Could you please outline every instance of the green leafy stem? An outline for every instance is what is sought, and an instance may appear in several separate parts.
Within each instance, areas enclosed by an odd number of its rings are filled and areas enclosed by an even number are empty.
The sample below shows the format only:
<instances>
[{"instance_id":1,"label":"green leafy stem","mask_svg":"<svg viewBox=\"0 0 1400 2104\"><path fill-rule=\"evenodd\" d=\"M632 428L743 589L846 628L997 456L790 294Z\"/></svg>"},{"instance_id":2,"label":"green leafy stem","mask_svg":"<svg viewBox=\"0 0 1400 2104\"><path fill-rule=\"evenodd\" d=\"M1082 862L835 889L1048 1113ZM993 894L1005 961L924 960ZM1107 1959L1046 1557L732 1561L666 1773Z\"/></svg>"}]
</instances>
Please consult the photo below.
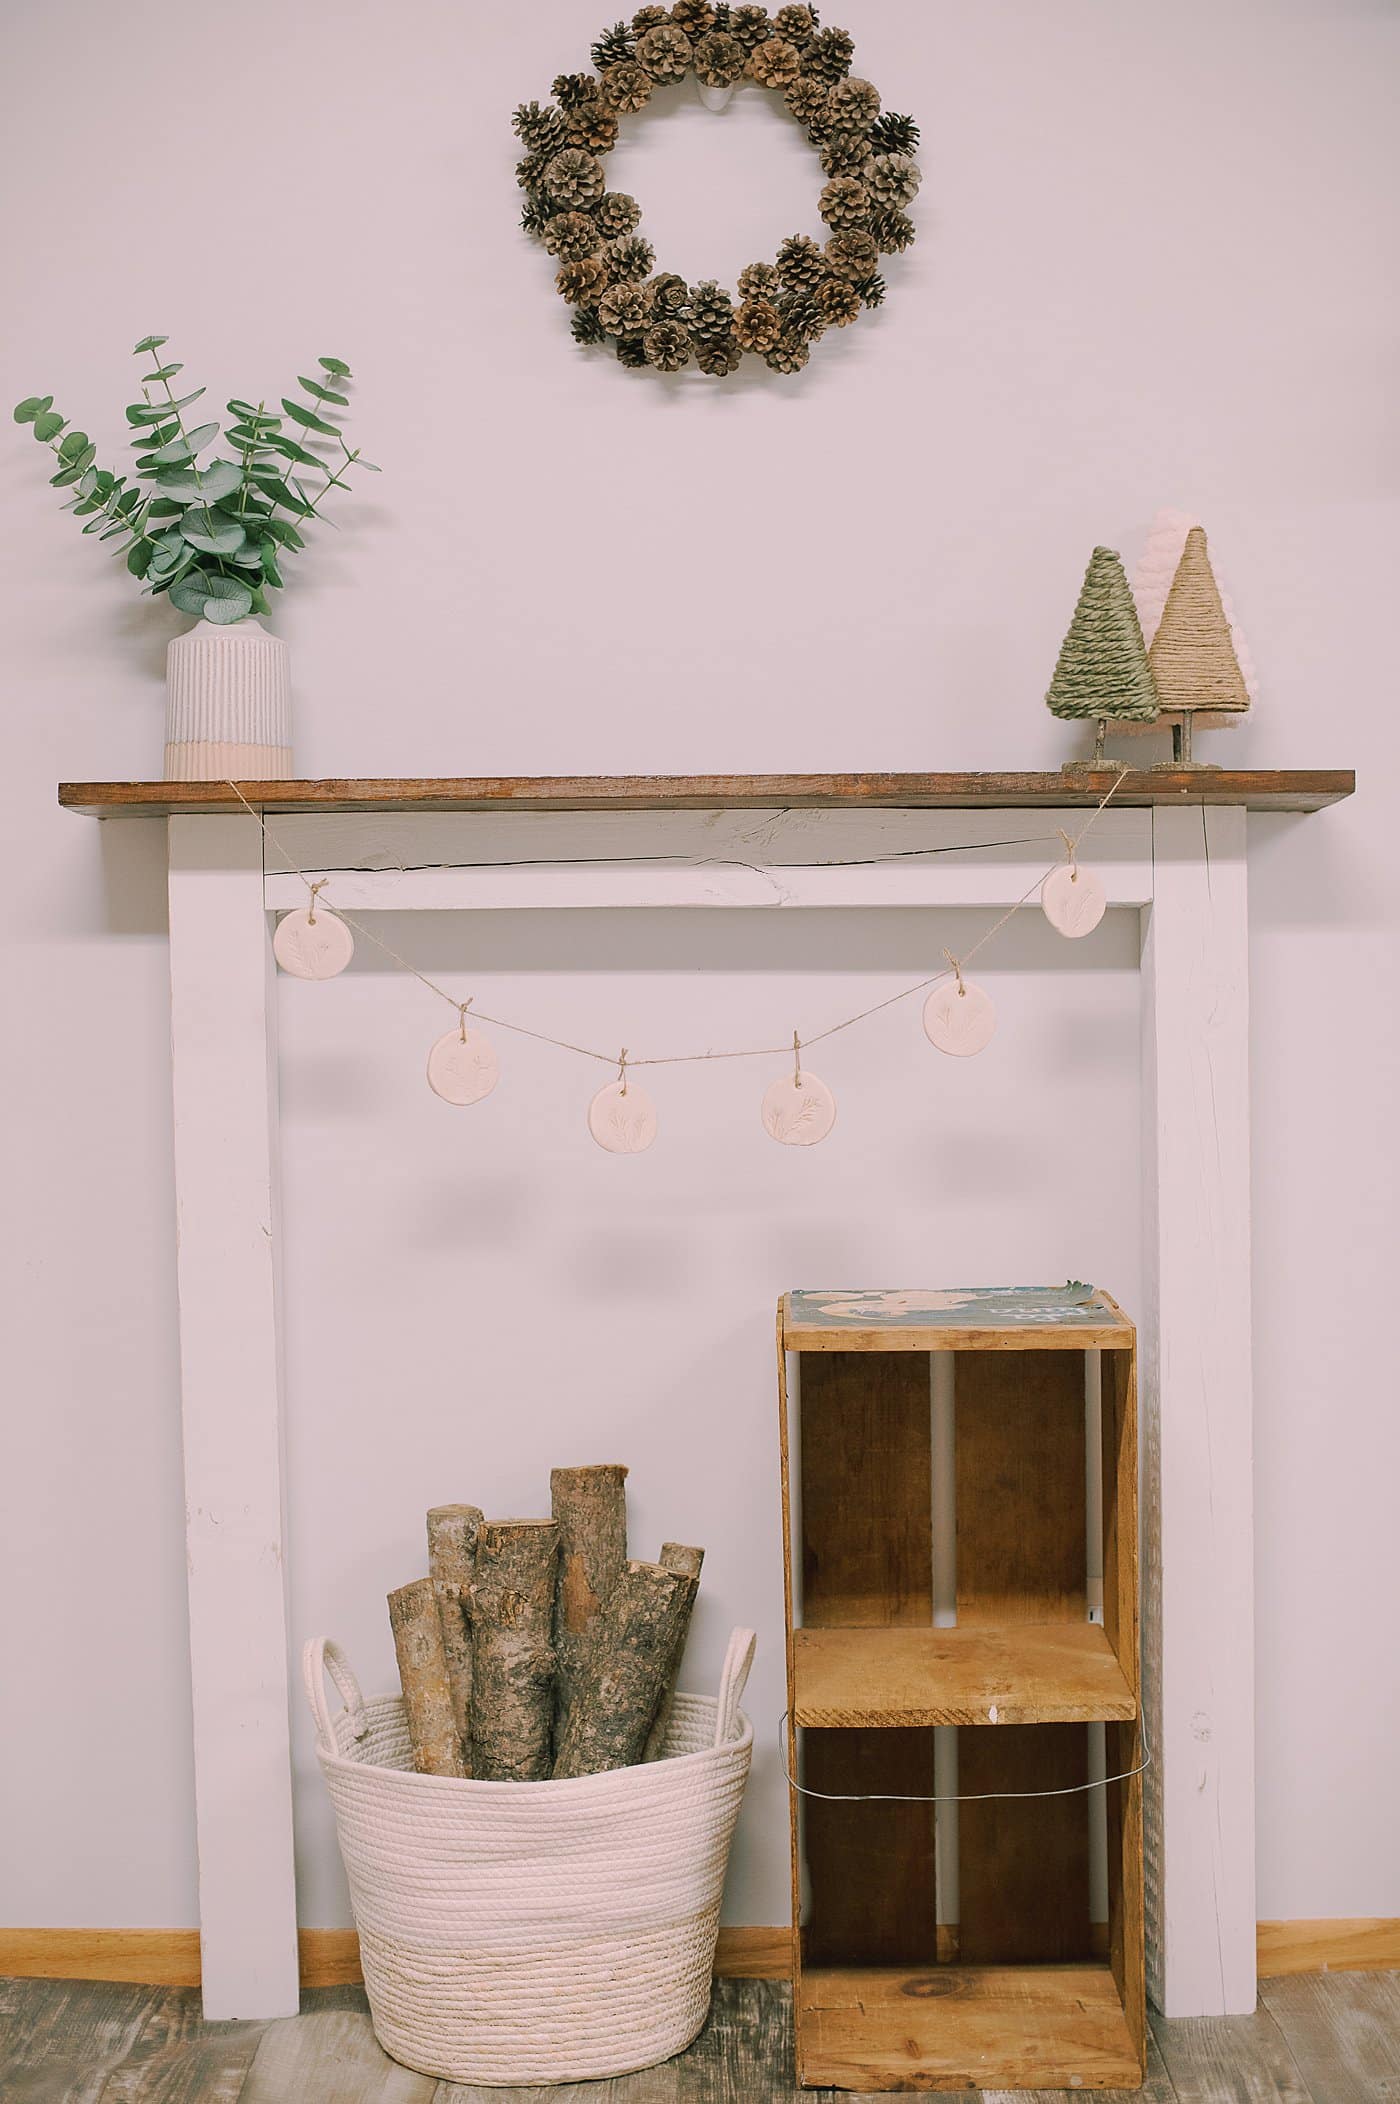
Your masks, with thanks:
<instances>
[{"instance_id":1,"label":"green leafy stem","mask_svg":"<svg viewBox=\"0 0 1400 2104\"><path fill-rule=\"evenodd\" d=\"M270 611L267 593L284 587L282 563L305 546L301 527L322 517L320 506L332 489L348 490L347 472L352 466L378 473L326 413L349 407L343 386L353 376L344 361L323 356L316 361L319 377L298 376L298 387L309 400L281 397L280 415L236 397L227 402L227 429L216 420L190 426L184 413L206 392L202 387L177 397L171 384L183 366L162 362L141 377L142 400L125 409L139 463L130 477L98 467L95 444L54 410L52 396L30 396L12 412L59 461L50 486L72 491L64 506L85 521L83 533L118 541L128 569L151 594L166 593L178 608L224 625ZM135 347L134 356L158 355L168 338L148 335ZM222 435L234 458L209 455ZM319 486L307 488L308 474L320 477Z\"/></svg>"}]
</instances>

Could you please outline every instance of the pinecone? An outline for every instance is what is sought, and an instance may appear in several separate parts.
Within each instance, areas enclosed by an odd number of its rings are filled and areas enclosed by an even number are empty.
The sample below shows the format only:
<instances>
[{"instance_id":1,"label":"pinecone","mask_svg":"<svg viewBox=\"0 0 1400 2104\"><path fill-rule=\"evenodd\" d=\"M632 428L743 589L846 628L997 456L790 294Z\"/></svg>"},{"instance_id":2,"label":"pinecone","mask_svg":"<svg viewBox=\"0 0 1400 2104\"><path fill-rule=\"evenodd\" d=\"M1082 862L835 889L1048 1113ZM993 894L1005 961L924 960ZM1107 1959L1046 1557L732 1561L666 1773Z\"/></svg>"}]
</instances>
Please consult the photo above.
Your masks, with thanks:
<instances>
[{"instance_id":1,"label":"pinecone","mask_svg":"<svg viewBox=\"0 0 1400 2104\"><path fill-rule=\"evenodd\" d=\"M696 362L701 372L708 376L721 377L731 374L740 366L742 355L739 345L732 335L721 335L698 341L695 346Z\"/></svg>"},{"instance_id":2,"label":"pinecone","mask_svg":"<svg viewBox=\"0 0 1400 2104\"><path fill-rule=\"evenodd\" d=\"M795 293L780 303L779 309L782 323L783 339L805 343L816 342L824 333L827 325L825 316L813 291L805 290Z\"/></svg>"},{"instance_id":3,"label":"pinecone","mask_svg":"<svg viewBox=\"0 0 1400 2104\"><path fill-rule=\"evenodd\" d=\"M737 282L741 301L766 300L775 295L779 288L779 277L775 266L757 261L745 267L740 273Z\"/></svg>"},{"instance_id":4,"label":"pinecone","mask_svg":"<svg viewBox=\"0 0 1400 2104\"><path fill-rule=\"evenodd\" d=\"M598 81L594 75L585 73L567 73L557 76L552 84L551 93L555 100L566 113L576 108L581 104L596 98L598 93Z\"/></svg>"},{"instance_id":5,"label":"pinecone","mask_svg":"<svg viewBox=\"0 0 1400 2104\"><path fill-rule=\"evenodd\" d=\"M826 244L825 253L831 269L839 276L857 283L870 277L877 267L878 253L875 242L869 233L859 229L851 228L835 234Z\"/></svg>"},{"instance_id":6,"label":"pinecone","mask_svg":"<svg viewBox=\"0 0 1400 2104\"><path fill-rule=\"evenodd\" d=\"M917 149L921 135L919 126L910 116L887 112L879 117L871 130L871 144L875 152L912 156Z\"/></svg>"},{"instance_id":7,"label":"pinecone","mask_svg":"<svg viewBox=\"0 0 1400 2104\"><path fill-rule=\"evenodd\" d=\"M544 244L549 253L557 256L563 261L575 261L598 252L602 238L595 220L589 214L572 212L551 217L543 227Z\"/></svg>"},{"instance_id":8,"label":"pinecone","mask_svg":"<svg viewBox=\"0 0 1400 2104\"><path fill-rule=\"evenodd\" d=\"M869 157L869 142L867 134L856 132L833 132L820 142L820 159L822 167L828 176L845 175L861 176Z\"/></svg>"},{"instance_id":9,"label":"pinecone","mask_svg":"<svg viewBox=\"0 0 1400 2104\"><path fill-rule=\"evenodd\" d=\"M691 325L693 334L703 342L720 342L732 336L734 324L734 311L731 295L714 281L703 281L694 288L691 299Z\"/></svg>"},{"instance_id":10,"label":"pinecone","mask_svg":"<svg viewBox=\"0 0 1400 2104\"><path fill-rule=\"evenodd\" d=\"M827 127L827 111L830 90L825 83L807 75L803 75L787 89L785 99L790 112L815 141L825 134Z\"/></svg>"},{"instance_id":11,"label":"pinecone","mask_svg":"<svg viewBox=\"0 0 1400 2104\"><path fill-rule=\"evenodd\" d=\"M567 114L566 125L570 142L595 154L607 153L616 145L618 133L618 116L598 101L589 101L580 104Z\"/></svg>"},{"instance_id":12,"label":"pinecone","mask_svg":"<svg viewBox=\"0 0 1400 2104\"><path fill-rule=\"evenodd\" d=\"M658 320L675 321L686 319L690 304L690 290L685 280L675 273L662 273L653 280L650 287L652 313Z\"/></svg>"},{"instance_id":13,"label":"pinecone","mask_svg":"<svg viewBox=\"0 0 1400 2104\"><path fill-rule=\"evenodd\" d=\"M786 5L779 8L774 18L774 28L777 34L801 46L805 45L817 29L817 16L815 10L805 5Z\"/></svg>"},{"instance_id":14,"label":"pinecone","mask_svg":"<svg viewBox=\"0 0 1400 2104\"><path fill-rule=\"evenodd\" d=\"M552 104L541 105L537 100L518 106L513 115L512 126L516 134L531 153L549 156L567 144L564 118L560 110Z\"/></svg>"},{"instance_id":15,"label":"pinecone","mask_svg":"<svg viewBox=\"0 0 1400 2104\"><path fill-rule=\"evenodd\" d=\"M912 202L921 185L921 172L916 163L906 156L890 153L875 155L867 164L864 178L874 203L878 208L890 210L903 208Z\"/></svg>"},{"instance_id":16,"label":"pinecone","mask_svg":"<svg viewBox=\"0 0 1400 2104\"><path fill-rule=\"evenodd\" d=\"M742 77L745 69L746 55L743 47L733 35L719 31L714 31L702 37L695 45L693 52L694 69L698 80L706 87L721 88L733 85Z\"/></svg>"},{"instance_id":17,"label":"pinecone","mask_svg":"<svg viewBox=\"0 0 1400 2104\"><path fill-rule=\"evenodd\" d=\"M873 309L883 305L886 294L886 286L884 278L879 273L874 273L869 278L857 283L856 288L865 307Z\"/></svg>"},{"instance_id":18,"label":"pinecone","mask_svg":"<svg viewBox=\"0 0 1400 2104\"><path fill-rule=\"evenodd\" d=\"M734 7L729 23L729 32L733 34L747 52L768 39L773 30L765 6L747 4Z\"/></svg>"},{"instance_id":19,"label":"pinecone","mask_svg":"<svg viewBox=\"0 0 1400 2104\"><path fill-rule=\"evenodd\" d=\"M810 351L806 343L793 338L780 337L778 341L765 355L765 362L769 368L783 374L793 374L803 369L810 360Z\"/></svg>"},{"instance_id":20,"label":"pinecone","mask_svg":"<svg viewBox=\"0 0 1400 2104\"><path fill-rule=\"evenodd\" d=\"M563 263L556 275L556 287L565 301L572 305L594 305L607 286L606 267L600 258L591 256Z\"/></svg>"},{"instance_id":21,"label":"pinecone","mask_svg":"<svg viewBox=\"0 0 1400 2104\"><path fill-rule=\"evenodd\" d=\"M735 317L735 337L742 350L765 353L776 344L781 333L781 318L777 308L771 301L764 299L747 299Z\"/></svg>"},{"instance_id":22,"label":"pinecone","mask_svg":"<svg viewBox=\"0 0 1400 2104\"><path fill-rule=\"evenodd\" d=\"M815 78L834 84L848 74L854 57L854 40L846 30L834 27L818 31L804 50L804 71Z\"/></svg>"},{"instance_id":23,"label":"pinecone","mask_svg":"<svg viewBox=\"0 0 1400 2104\"><path fill-rule=\"evenodd\" d=\"M633 231L639 223L641 215L640 207L635 198L626 193L606 192L596 205L593 215L604 240L614 240Z\"/></svg>"},{"instance_id":24,"label":"pinecone","mask_svg":"<svg viewBox=\"0 0 1400 2104\"><path fill-rule=\"evenodd\" d=\"M562 210L585 208L602 196L605 186L605 175L601 164L589 154L577 148L565 148L549 161L544 172L544 187Z\"/></svg>"},{"instance_id":25,"label":"pinecone","mask_svg":"<svg viewBox=\"0 0 1400 2104\"><path fill-rule=\"evenodd\" d=\"M783 288L789 292L811 291L828 273L827 261L819 245L808 236L792 236L785 240L778 249L777 272Z\"/></svg>"},{"instance_id":26,"label":"pinecone","mask_svg":"<svg viewBox=\"0 0 1400 2104\"><path fill-rule=\"evenodd\" d=\"M607 243L602 251L611 284L630 283L640 284L645 282L651 274L655 259L653 247L645 238L637 234L628 234Z\"/></svg>"},{"instance_id":27,"label":"pinecone","mask_svg":"<svg viewBox=\"0 0 1400 2104\"><path fill-rule=\"evenodd\" d=\"M800 74L800 53L795 45L779 37L771 37L750 52L745 72L760 86L781 91L796 82Z\"/></svg>"},{"instance_id":28,"label":"pinecone","mask_svg":"<svg viewBox=\"0 0 1400 2104\"><path fill-rule=\"evenodd\" d=\"M902 253L914 244L916 234L914 223L903 210L877 210L871 217L868 230L881 254Z\"/></svg>"},{"instance_id":29,"label":"pinecone","mask_svg":"<svg viewBox=\"0 0 1400 2104\"><path fill-rule=\"evenodd\" d=\"M516 180L520 186L528 191L542 191L544 186L544 175L550 156L544 153L531 153L515 165Z\"/></svg>"},{"instance_id":30,"label":"pinecone","mask_svg":"<svg viewBox=\"0 0 1400 2104\"><path fill-rule=\"evenodd\" d=\"M650 319L650 302L642 286L632 281L610 286L598 302L599 321L610 336L640 335L648 326Z\"/></svg>"},{"instance_id":31,"label":"pinecone","mask_svg":"<svg viewBox=\"0 0 1400 2104\"><path fill-rule=\"evenodd\" d=\"M625 367L632 369L645 369L647 362L643 339L640 334L621 337L616 342L615 348L617 359Z\"/></svg>"},{"instance_id":32,"label":"pinecone","mask_svg":"<svg viewBox=\"0 0 1400 2104\"><path fill-rule=\"evenodd\" d=\"M600 99L609 107L620 114L631 114L643 109L653 94L653 81L644 68L630 58L604 69L600 77L599 88Z\"/></svg>"},{"instance_id":33,"label":"pinecone","mask_svg":"<svg viewBox=\"0 0 1400 2104\"><path fill-rule=\"evenodd\" d=\"M861 311L860 297L854 283L847 279L835 276L826 278L816 290L815 298L824 320L830 326L843 327L856 320Z\"/></svg>"},{"instance_id":34,"label":"pinecone","mask_svg":"<svg viewBox=\"0 0 1400 2104\"><path fill-rule=\"evenodd\" d=\"M837 176L830 180L821 193L818 210L824 222L836 230L861 227L867 223L872 207L871 195L862 182L851 176Z\"/></svg>"},{"instance_id":35,"label":"pinecone","mask_svg":"<svg viewBox=\"0 0 1400 2104\"><path fill-rule=\"evenodd\" d=\"M683 79L691 65L692 49L690 41L683 31L665 24L663 17L663 24L649 29L639 37L636 49L637 61L655 82L666 83Z\"/></svg>"},{"instance_id":36,"label":"pinecone","mask_svg":"<svg viewBox=\"0 0 1400 2104\"><path fill-rule=\"evenodd\" d=\"M635 34L639 37L654 28L666 24L669 18L667 8L659 4L643 5L633 14L631 26Z\"/></svg>"},{"instance_id":37,"label":"pinecone","mask_svg":"<svg viewBox=\"0 0 1400 2104\"><path fill-rule=\"evenodd\" d=\"M607 338L594 309L580 306L576 308L571 320L571 332L576 342L584 346L596 345Z\"/></svg>"},{"instance_id":38,"label":"pinecone","mask_svg":"<svg viewBox=\"0 0 1400 2104\"><path fill-rule=\"evenodd\" d=\"M880 97L877 89L867 81L852 77L837 81L831 88L829 107L829 122L834 133L857 132L867 134L880 114Z\"/></svg>"},{"instance_id":39,"label":"pinecone","mask_svg":"<svg viewBox=\"0 0 1400 2104\"><path fill-rule=\"evenodd\" d=\"M520 223L524 232L537 238L541 236L552 212L552 206L545 200L536 195L528 197L522 209Z\"/></svg>"},{"instance_id":40,"label":"pinecone","mask_svg":"<svg viewBox=\"0 0 1400 2104\"><path fill-rule=\"evenodd\" d=\"M634 41L631 29L625 22L619 21L613 27L602 32L592 46L590 55L593 63L600 71L631 60L633 55Z\"/></svg>"},{"instance_id":41,"label":"pinecone","mask_svg":"<svg viewBox=\"0 0 1400 2104\"><path fill-rule=\"evenodd\" d=\"M682 323L669 319L656 322L644 335L644 348L647 362L661 372L673 373L682 369L691 359L690 335Z\"/></svg>"},{"instance_id":42,"label":"pinecone","mask_svg":"<svg viewBox=\"0 0 1400 2104\"><path fill-rule=\"evenodd\" d=\"M708 0L673 0L670 15L671 22L693 40L703 36L715 26L715 10Z\"/></svg>"}]
</instances>

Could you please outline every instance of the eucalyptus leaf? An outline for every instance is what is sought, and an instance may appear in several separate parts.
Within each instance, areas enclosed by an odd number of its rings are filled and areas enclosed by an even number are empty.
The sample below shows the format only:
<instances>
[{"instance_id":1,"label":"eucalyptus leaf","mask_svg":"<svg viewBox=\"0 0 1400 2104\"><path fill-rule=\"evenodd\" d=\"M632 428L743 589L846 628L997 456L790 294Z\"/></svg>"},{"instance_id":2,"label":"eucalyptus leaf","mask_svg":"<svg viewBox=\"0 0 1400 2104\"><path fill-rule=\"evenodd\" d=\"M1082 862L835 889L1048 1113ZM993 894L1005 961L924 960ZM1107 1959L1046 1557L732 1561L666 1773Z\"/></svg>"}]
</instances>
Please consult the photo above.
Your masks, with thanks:
<instances>
[{"instance_id":1,"label":"eucalyptus leaf","mask_svg":"<svg viewBox=\"0 0 1400 2104\"><path fill-rule=\"evenodd\" d=\"M158 466L182 464L190 460L217 436L220 428L217 423L208 423L176 437L149 455L150 462Z\"/></svg>"},{"instance_id":2,"label":"eucalyptus leaf","mask_svg":"<svg viewBox=\"0 0 1400 2104\"><path fill-rule=\"evenodd\" d=\"M283 398L282 406L287 415L304 427L330 437L339 437L338 427L317 416L314 412L288 398Z\"/></svg>"},{"instance_id":3,"label":"eucalyptus leaf","mask_svg":"<svg viewBox=\"0 0 1400 2104\"><path fill-rule=\"evenodd\" d=\"M162 366L153 373L142 376L142 385L160 384L167 381L184 369L183 364L178 362Z\"/></svg>"},{"instance_id":4,"label":"eucalyptus leaf","mask_svg":"<svg viewBox=\"0 0 1400 2104\"><path fill-rule=\"evenodd\" d=\"M168 341L168 337L151 335L143 339L134 346L133 355L140 355L151 352L162 346Z\"/></svg>"},{"instance_id":5,"label":"eucalyptus leaf","mask_svg":"<svg viewBox=\"0 0 1400 2104\"><path fill-rule=\"evenodd\" d=\"M276 545L272 540L264 538L260 544L261 565L264 577L273 587L279 589L283 588L283 580L277 567L276 554Z\"/></svg>"},{"instance_id":6,"label":"eucalyptus leaf","mask_svg":"<svg viewBox=\"0 0 1400 2104\"><path fill-rule=\"evenodd\" d=\"M138 538L133 544L126 557L126 566L131 575L144 579L153 553L152 543L144 538Z\"/></svg>"},{"instance_id":7,"label":"eucalyptus leaf","mask_svg":"<svg viewBox=\"0 0 1400 2104\"><path fill-rule=\"evenodd\" d=\"M49 395L43 397L31 396L20 402L13 411L14 421L19 424L32 423L39 416L51 408L53 397Z\"/></svg>"},{"instance_id":8,"label":"eucalyptus leaf","mask_svg":"<svg viewBox=\"0 0 1400 2104\"><path fill-rule=\"evenodd\" d=\"M208 598L208 580L203 573L195 572L173 585L170 591L171 602L181 611L193 614L201 614Z\"/></svg>"},{"instance_id":9,"label":"eucalyptus leaf","mask_svg":"<svg viewBox=\"0 0 1400 2104\"><path fill-rule=\"evenodd\" d=\"M73 464L78 466L84 472L91 467L96 458L96 445L88 443L74 459Z\"/></svg>"},{"instance_id":10,"label":"eucalyptus leaf","mask_svg":"<svg viewBox=\"0 0 1400 2104\"><path fill-rule=\"evenodd\" d=\"M269 513L263 521L265 531L273 540L289 550L296 551L305 548L305 542L297 529L289 522Z\"/></svg>"},{"instance_id":11,"label":"eucalyptus leaf","mask_svg":"<svg viewBox=\"0 0 1400 2104\"><path fill-rule=\"evenodd\" d=\"M185 508L181 503L162 498L157 498L149 503L147 516L152 519L162 519L180 516Z\"/></svg>"},{"instance_id":12,"label":"eucalyptus leaf","mask_svg":"<svg viewBox=\"0 0 1400 2104\"><path fill-rule=\"evenodd\" d=\"M304 375L298 375L298 382L314 399L344 407L349 407L349 398L342 394L331 391L319 382Z\"/></svg>"},{"instance_id":13,"label":"eucalyptus leaf","mask_svg":"<svg viewBox=\"0 0 1400 2104\"><path fill-rule=\"evenodd\" d=\"M62 469L50 479L50 487L62 488L71 486L77 482L82 471L75 465L71 465L66 468Z\"/></svg>"},{"instance_id":14,"label":"eucalyptus leaf","mask_svg":"<svg viewBox=\"0 0 1400 2104\"><path fill-rule=\"evenodd\" d=\"M146 452L168 442L179 434L179 421L169 421L147 428L142 429L139 436L133 436L130 440L131 449L140 452Z\"/></svg>"},{"instance_id":15,"label":"eucalyptus leaf","mask_svg":"<svg viewBox=\"0 0 1400 2104\"><path fill-rule=\"evenodd\" d=\"M128 488L123 491L117 500L115 508L117 512L124 516L128 515L140 501L140 492L134 488Z\"/></svg>"},{"instance_id":16,"label":"eucalyptus leaf","mask_svg":"<svg viewBox=\"0 0 1400 2104\"><path fill-rule=\"evenodd\" d=\"M206 579L208 598L204 610L204 617L220 624L230 624L243 618L252 610L253 594L241 580L212 575Z\"/></svg>"},{"instance_id":17,"label":"eucalyptus leaf","mask_svg":"<svg viewBox=\"0 0 1400 2104\"><path fill-rule=\"evenodd\" d=\"M341 360L323 356L318 358L317 362L322 370L336 377L343 378L352 378L350 367Z\"/></svg>"},{"instance_id":18,"label":"eucalyptus leaf","mask_svg":"<svg viewBox=\"0 0 1400 2104\"><path fill-rule=\"evenodd\" d=\"M44 411L35 418L33 428L35 438L41 442L47 443L63 429L65 419L55 411Z\"/></svg>"},{"instance_id":19,"label":"eucalyptus leaf","mask_svg":"<svg viewBox=\"0 0 1400 2104\"><path fill-rule=\"evenodd\" d=\"M128 405L125 412L128 422L134 426L145 426L163 422L170 416L172 405L143 403Z\"/></svg>"},{"instance_id":20,"label":"eucalyptus leaf","mask_svg":"<svg viewBox=\"0 0 1400 2104\"><path fill-rule=\"evenodd\" d=\"M188 544L203 553L215 555L233 554L243 546L246 537L244 527L230 515L211 508L192 507L181 520L180 533Z\"/></svg>"},{"instance_id":21,"label":"eucalyptus leaf","mask_svg":"<svg viewBox=\"0 0 1400 2104\"><path fill-rule=\"evenodd\" d=\"M265 595L261 589L255 589L252 595L252 609L255 614L266 615L271 611Z\"/></svg>"},{"instance_id":22,"label":"eucalyptus leaf","mask_svg":"<svg viewBox=\"0 0 1400 2104\"><path fill-rule=\"evenodd\" d=\"M78 489L82 495L87 496L95 495L97 491L97 476L90 466L84 466L80 461L73 464L79 471Z\"/></svg>"},{"instance_id":23,"label":"eucalyptus leaf","mask_svg":"<svg viewBox=\"0 0 1400 2104\"><path fill-rule=\"evenodd\" d=\"M87 447L89 442L87 433L77 429L71 429L64 437L59 448L60 457L66 461L71 461Z\"/></svg>"},{"instance_id":24,"label":"eucalyptus leaf","mask_svg":"<svg viewBox=\"0 0 1400 2104\"><path fill-rule=\"evenodd\" d=\"M270 442L274 450L291 462L325 471L326 463L319 457L305 449L289 438L282 437Z\"/></svg>"}]
</instances>

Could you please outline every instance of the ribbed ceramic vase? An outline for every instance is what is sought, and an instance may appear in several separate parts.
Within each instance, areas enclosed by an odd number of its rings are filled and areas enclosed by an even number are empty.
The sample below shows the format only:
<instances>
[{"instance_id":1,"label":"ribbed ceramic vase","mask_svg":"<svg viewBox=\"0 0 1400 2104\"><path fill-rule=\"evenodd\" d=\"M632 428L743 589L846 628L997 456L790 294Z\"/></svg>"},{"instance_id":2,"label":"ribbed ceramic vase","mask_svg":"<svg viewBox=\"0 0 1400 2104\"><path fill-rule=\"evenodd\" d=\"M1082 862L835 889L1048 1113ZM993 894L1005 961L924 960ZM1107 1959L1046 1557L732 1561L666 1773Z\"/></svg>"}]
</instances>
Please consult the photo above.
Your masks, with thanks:
<instances>
[{"instance_id":1,"label":"ribbed ceramic vase","mask_svg":"<svg viewBox=\"0 0 1400 2104\"><path fill-rule=\"evenodd\" d=\"M288 646L250 617L236 623L220 625L204 619L169 644L167 662L168 702L164 777L169 780L242 780L290 778L292 771Z\"/></svg>"}]
</instances>

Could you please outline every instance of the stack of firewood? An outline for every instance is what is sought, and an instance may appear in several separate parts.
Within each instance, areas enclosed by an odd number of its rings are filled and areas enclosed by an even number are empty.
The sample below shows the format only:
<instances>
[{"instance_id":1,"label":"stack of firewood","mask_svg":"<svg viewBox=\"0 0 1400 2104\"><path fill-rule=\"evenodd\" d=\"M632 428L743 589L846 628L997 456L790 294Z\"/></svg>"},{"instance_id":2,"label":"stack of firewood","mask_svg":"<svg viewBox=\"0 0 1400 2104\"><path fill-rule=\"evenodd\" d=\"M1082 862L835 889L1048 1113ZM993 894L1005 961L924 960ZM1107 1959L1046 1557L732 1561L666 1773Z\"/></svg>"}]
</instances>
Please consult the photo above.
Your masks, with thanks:
<instances>
[{"instance_id":1,"label":"stack of firewood","mask_svg":"<svg viewBox=\"0 0 1400 2104\"><path fill-rule=\"evenodd\" d=\"M664 1735L702 1565L704 1550L668 1543L655 1563L628 1560L623 1465L607 1464L551 1471L552 1518L488 1521L476 1506L444 1505L427 1513L429 1575L388 1595L388 1605L416 1771L487 1780L529 1781L580 1776L631 1765L657 1753Z\"/></svg>"}]
</instances>

